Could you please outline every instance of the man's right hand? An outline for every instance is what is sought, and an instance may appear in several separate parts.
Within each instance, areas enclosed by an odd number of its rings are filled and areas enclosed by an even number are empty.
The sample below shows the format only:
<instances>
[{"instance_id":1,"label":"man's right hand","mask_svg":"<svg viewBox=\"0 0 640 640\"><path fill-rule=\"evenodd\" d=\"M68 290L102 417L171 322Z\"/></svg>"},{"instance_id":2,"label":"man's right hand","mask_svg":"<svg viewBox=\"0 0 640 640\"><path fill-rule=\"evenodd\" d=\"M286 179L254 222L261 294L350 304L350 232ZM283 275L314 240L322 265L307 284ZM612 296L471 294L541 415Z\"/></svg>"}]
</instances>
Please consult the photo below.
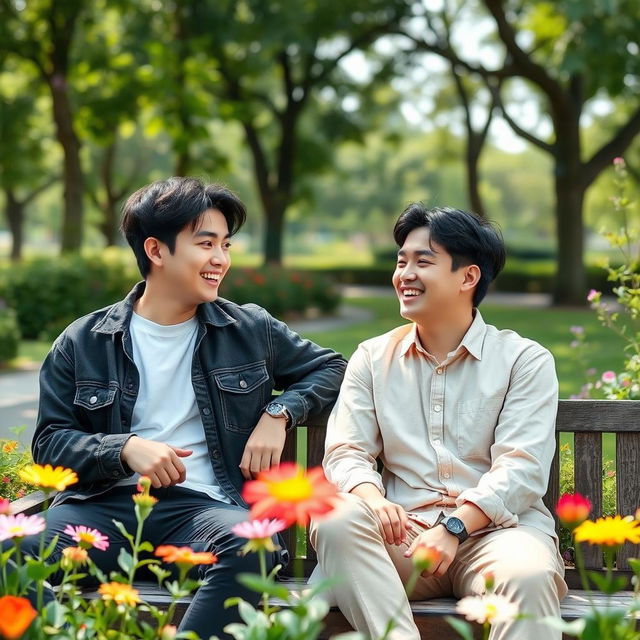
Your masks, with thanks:
<instances>
[{"instance_id":1,"label":"man's right hand","mask_svg":"<svg viewBox=\"0 0 640 640\"><path fill-rule=\"evenodd\" d=\"M149 440L132 435L126 442L121 453L121 458L133 471L149 477L154 488L167 487L182 483L186 478L186 469L180 458L187 457L193 453L192 451Z\"/></svg>"},{"instance_id":2,"label":"man's right hand","mask_svg":"<svg viewBox=\"0 0 640 640\"><path fill-rule=\"evenodd\" d=\"M401 506L391 502L384 497L376 486L370 483L363 483L355 487L350 491L365 501L374 512L377 519L380 530L382 536L388 544L394 544L397 546L406 541L406 531L411 528L411 524L408 519L406 512Z\"/></svg>"}]
</instances>

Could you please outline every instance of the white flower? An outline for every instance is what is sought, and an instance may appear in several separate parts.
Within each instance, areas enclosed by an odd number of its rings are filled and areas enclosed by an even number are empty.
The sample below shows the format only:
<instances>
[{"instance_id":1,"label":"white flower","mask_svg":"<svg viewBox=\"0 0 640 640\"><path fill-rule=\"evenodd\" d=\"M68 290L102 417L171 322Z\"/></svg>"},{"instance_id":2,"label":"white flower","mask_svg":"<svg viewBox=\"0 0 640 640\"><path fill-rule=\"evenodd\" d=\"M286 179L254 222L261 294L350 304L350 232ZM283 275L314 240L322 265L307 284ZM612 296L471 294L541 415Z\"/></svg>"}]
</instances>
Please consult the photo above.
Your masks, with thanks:
<instances>
[{"instance_id":1,"label":"white flower","mask_svg":"<svg viewBox=\"0 0 640 640\"><path fill-rule=\"evenodd\" d=\"M481 624L507 621L515 618L518 614L517 606L505 598L495 594L488 594L481 596L471 596L465 597L458 601L456 608L457 612L463 615L468 620L477 622Z\"/></svg>"}]
</instances>

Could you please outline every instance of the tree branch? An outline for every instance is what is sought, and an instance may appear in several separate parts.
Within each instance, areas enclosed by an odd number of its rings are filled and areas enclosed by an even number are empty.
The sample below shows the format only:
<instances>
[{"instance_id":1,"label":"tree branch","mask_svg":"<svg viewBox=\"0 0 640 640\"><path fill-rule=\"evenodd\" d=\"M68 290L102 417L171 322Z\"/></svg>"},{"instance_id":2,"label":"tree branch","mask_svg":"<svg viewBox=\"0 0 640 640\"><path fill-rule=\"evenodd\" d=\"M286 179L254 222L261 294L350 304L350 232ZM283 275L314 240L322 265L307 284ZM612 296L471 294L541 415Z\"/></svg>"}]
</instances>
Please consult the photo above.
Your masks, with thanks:
<instances>
[{"instance_id":1,"label":"tree branch","mask_svg":"<svg viewBox=\"0 0 640 640\"><path fill-rule=\"evenodd\" d=\"M614 136L597 151L593 154L591 158L583 164L583 168L581 174L585 188L591 184L600 173L603 170L612 162L614 158L622 155L640 132L640 108L638 108L630 117L626 123L616 132Z\"/></svg>"}]
</instances>

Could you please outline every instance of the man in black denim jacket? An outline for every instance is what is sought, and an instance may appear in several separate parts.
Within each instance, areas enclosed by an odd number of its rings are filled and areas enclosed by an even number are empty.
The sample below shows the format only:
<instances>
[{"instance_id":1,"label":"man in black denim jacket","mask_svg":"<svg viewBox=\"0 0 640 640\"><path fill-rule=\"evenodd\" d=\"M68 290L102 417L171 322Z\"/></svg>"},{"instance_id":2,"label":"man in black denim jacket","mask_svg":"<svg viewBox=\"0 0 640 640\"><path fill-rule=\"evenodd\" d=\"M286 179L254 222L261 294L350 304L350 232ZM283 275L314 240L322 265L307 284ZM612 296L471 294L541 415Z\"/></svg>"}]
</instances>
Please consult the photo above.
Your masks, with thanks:
<instances>
[{"instance_id":1,"label":"man in black denim jacket","mask_svg":"<svg viewBox=\"0 0 640 640\"><path fill-rule=\"evenodd\" d=\"M327 415L338 394L346 363L339 354L306 341L257 305L238 305L218 297L218 288L230 264L229 239L245 221L245 207L228 189L189 178L173 178L146 186L131 196L124 208L123 229L144 278L123 301L74 321L55 342L42 367L40 409L32 448L35 461L74 469L80 482L57 495L48 513L48 536L61 535L57 551L74 544L64 529L67 524L93 526L111 537L109 551L91 553L104 572L117 568L118 549L125 544L112 523L114 517L130 528L135 524L131 498L139 474L149 476L159 501L144 529L145 538L156 544L188 545L197 550L215 552L219 562L200 570L199 577L208 581L200 588L183 619L181 630L194 630L204 638L214 633L226 638L222 627L236 619L235 608L224 609L223 601L233 595L256 601L258 596L235 582L236 573L257 570L256 554L238 555L244 541L231 534L230 526L249 517L241 493L243 481L279 462L285 440L285 431L321 415ZM191 384L157 372L164 342L137 343L133 320L152 333L185 326L190 336L187 369ZM182 420L182 407L163 406L167 422L154 429L148 422L166 398L154 396L153 381L160 381L170 396L174 386L182 384L176 403L192 409L188 420ZM202 464L199 484L190 485L189 458L199 456L211 485L202 482ZM189 447L173 432L172 419L188 436ZM274 390L284 391L273 399Z\"/></svg>"}]
</instances>

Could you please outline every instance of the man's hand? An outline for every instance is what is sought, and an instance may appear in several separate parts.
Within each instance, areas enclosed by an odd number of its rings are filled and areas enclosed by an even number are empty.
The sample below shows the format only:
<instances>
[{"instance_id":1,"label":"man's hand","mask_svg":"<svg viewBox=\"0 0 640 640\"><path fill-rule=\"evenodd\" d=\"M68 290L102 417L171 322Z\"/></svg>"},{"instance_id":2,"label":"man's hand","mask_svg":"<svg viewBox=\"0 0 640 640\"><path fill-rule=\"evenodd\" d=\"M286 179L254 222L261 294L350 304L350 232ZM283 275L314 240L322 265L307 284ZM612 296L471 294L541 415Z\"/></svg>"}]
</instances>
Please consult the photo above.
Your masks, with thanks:
<instances>
[{"instance_id":1,"label":"man's hand","mask_svg":"<svg viewBox=\"0 0 640 640\"><path fill-rule=\"evenodd\" d=\"M126 442L121 453L121 459L134 471L149 477L154 488L167 487L182 483L186 478L186 469L180 458L190 456L192 451L145 439L133 435Z\"/></svg>"},{"instance_id":2,"label":"man's hand","mask_svg":"<svg viewBox=\"0 0 640 640\"><path fill-rule=\"evenodd\" d=\"M382 536L388 544L394 544L398 546L406 540L406 531L412 528L405 511L401 506L391 502L382 496L378 488L374 485L370 483L362 483L350 491L364 500L374 512L377 519L380 530Z\"/></svg>"},{"instance_id":3,"label":"man's hand","mask_svg":"<svg viewBox=\"0 0 640 640\"><path fill-rule=\"evenodd\" d=\"M405 553L405 557L411 557L418 546L422 544L432 548L439 552L440 561L429 568L427 571L423 572L423 576L430 575L434 575L440 577L444 575L453 561L458 550L459 542L457 538L446 530L443 525L437 525L424 531L417 536Z\"/></svg>"},{"instance_id":4,"label":"man's hand","mask_svg":"<svg viewBox=\"0 0 640 640\"><path fill-rule=\"evenodd\" d=\"M258 473L271 467L279 465L286 438L286 417L274 417L264 412L247 441L239 467L244 478L249 480L255 477Z\"/></svg>"}]
</instances>

